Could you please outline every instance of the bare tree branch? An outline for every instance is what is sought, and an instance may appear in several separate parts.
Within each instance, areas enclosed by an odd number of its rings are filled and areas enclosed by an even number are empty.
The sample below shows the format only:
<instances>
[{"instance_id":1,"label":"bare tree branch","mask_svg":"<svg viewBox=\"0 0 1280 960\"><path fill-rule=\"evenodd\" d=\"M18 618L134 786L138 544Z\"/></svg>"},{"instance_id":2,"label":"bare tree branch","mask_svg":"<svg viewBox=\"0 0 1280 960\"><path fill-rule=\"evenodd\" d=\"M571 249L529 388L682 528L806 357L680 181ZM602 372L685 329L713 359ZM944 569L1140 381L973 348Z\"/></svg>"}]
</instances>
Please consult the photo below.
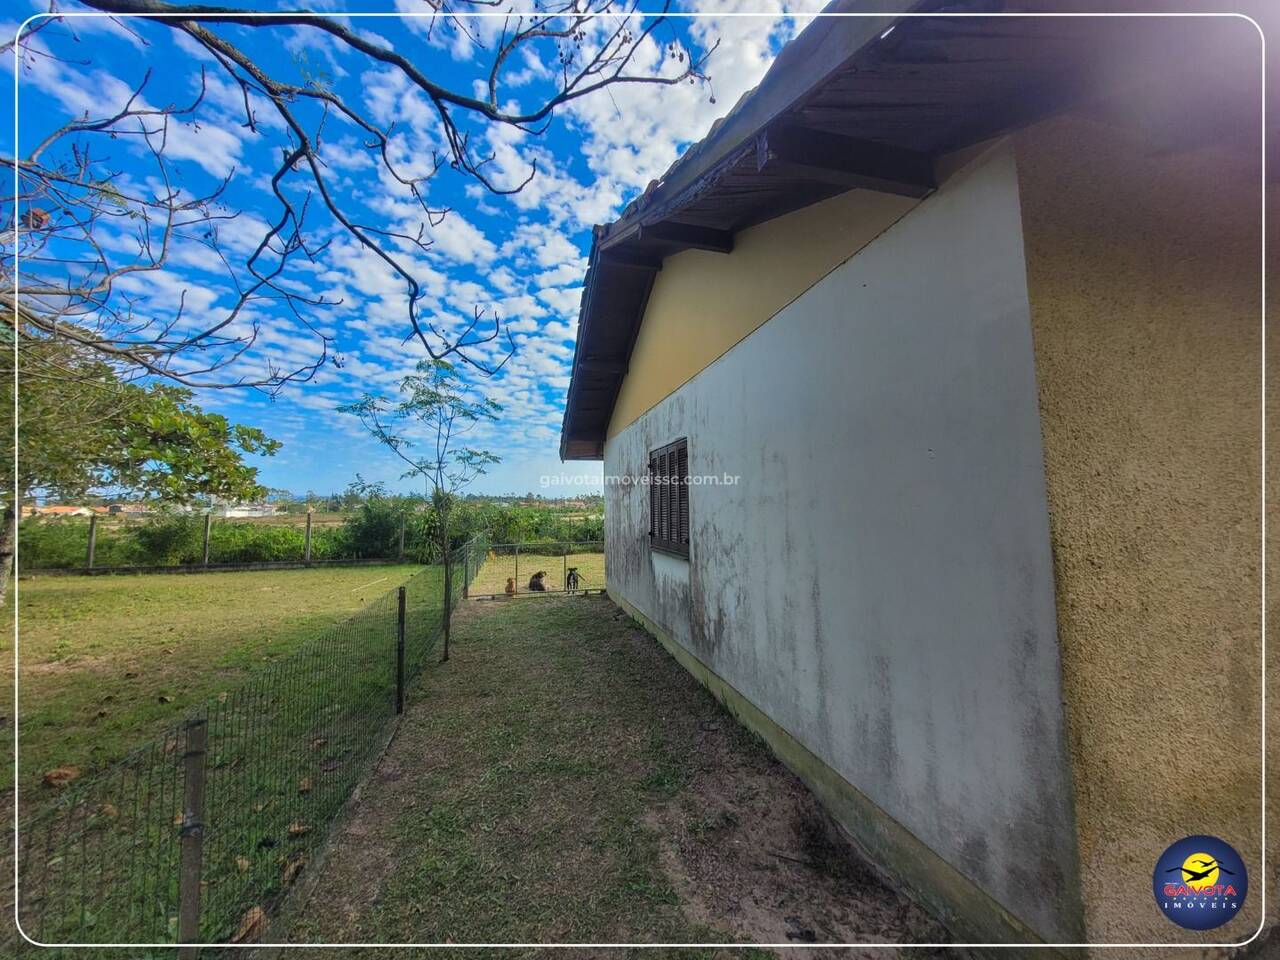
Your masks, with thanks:
<instances>
[{"instance_id":1,"label":"bare tree branch","mask_svg":"<svg viewBox=\"0 0 1280 960\"><path fill-rule=\"evenodd\" d=\"M341 303L311 292L297 266L316 262L339 235L388 268L403 286L405 339L416 339L432 360L454 359L487 376L501 369L515 347L501 317L478 308L462 330L440 328L423 278L421 258L449 210L427 202L427 183L447 166L498 194L519 192L539 173L535 160L516 183L497 183L479 135L496 124L538 136L557 109L615 84L671 85L703 80L707 55L672 51L652 38L671 0L656 14L641 13L638 0L537 0L531 13L504 15L499 32L475 30L447 0L425 0L431 26L461 31L482 54L477 80L482 96L462 77L454 87L428 75L410 55L333 17L301 11L263 17L224 7L165 3L158 0L80 0L87 8L131 18L129 30L142 41L142 22L184 34L207 51L213 66L237 88L247 130L280 139L280 160L267 181L276 212L249 254L231 257L220 234L241 212L224 208L228 180L196 197L186 192L173 172L171 124L198 124L207 84L202 68L199 93L189 105L152 106L147 100L151 74L145 74L123 106L100 117L72 117L22 157L0 157L0 164L16 170L19 187L0 232L15 245L0 255L0 291L11 308L21 308L29 335L67 338L137 372L196 386L256 386L273 392L289 382L310 380L326 362L340 362L318 316ZM400 156L396 126L376 123L367 107L304 72L303 84L280 76L246 51L242 28L264 33L298 29L313 32L361 58L391 68L425 96L437 119L442 152L429 159L425 170ZM386 177L412 199L420 223L369 222L368 214L338 191L325 157L325 122L332 116L354 126ZM177 244L205 248L233 296L214 316L191 316L182 290L168 314L158 318L139 310L124 279L170 269ZM263 323L301 325L316 341L315 357L289 368L254 361ZM555 64L554 78L537 103L524 107L506 88L507 67L520 50ZM121 170L99 150L113 141L141 142L148 169ZM48 25L60 22L52 6L50 16L32 25L19 43L21 53L47 55ZM664 59L657 69L637 69L637 51L654 43ZM465 4L499 9L509 0L461 0ZM266 104L276 118L267 124L255 112L255 100ZM132 234L137 250L121 250L121 232Z\"/></svg>"}]
</instances>

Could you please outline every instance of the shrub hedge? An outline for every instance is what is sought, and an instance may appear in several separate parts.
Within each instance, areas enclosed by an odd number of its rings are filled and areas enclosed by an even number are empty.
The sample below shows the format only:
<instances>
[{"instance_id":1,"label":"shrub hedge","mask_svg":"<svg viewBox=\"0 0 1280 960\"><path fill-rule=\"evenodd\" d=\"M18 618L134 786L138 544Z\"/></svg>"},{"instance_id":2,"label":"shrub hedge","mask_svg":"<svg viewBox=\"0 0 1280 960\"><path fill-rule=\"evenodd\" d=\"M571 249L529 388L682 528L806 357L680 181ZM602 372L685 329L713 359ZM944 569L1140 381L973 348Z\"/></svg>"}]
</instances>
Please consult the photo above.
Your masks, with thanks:
<instances>
[{"instance_id":1,"label":"shrub hedge","mask_svg":"<svg viewBox=\"0 0 1280 960\"><path fill-rule=\"evenodd\" d=\"M312 560L392 558L397 555L401 519L405 522L407 559L433 563L438 549L432 535L437 521L433 511L417 498L393 497L364 503L338 527L312 527ZM95 544L95 567L197 565L202 559L204 516L197 514L167 513L142 519L99 524ZM454 509L452 542L459 544L480 532L493 543L603 540L603 518L596 516L576 517L548 508L510 506L485 502L462 501ZM215 519L210 532L210 563L245 563L302 560L306 538L303 526ZM88 518L32 518L23 521L19 528L20 563L23 569L73 569L85 565L89 526Z\"/></svg>"}]
</instances>

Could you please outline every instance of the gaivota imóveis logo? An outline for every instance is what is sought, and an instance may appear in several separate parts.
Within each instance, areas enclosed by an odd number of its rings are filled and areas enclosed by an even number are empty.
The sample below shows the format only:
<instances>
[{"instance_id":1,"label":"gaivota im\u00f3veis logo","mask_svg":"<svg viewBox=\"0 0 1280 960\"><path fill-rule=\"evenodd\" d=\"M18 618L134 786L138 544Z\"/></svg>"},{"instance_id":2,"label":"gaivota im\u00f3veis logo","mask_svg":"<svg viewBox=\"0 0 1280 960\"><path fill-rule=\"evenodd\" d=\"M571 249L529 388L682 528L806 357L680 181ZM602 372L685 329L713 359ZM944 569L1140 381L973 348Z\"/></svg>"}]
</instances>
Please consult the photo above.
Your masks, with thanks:
<instances>
[{"instance_id":1,"label":"gaivota im\u00f3veis logo","mask_svg":"<svg viewBox=\"0 0 1280 960\"><path fill-rule=\"evenodd\" d=\"M1235 849L1221 839L1205 835L1195 835L1180 840L1168 847L1157 862L1153 874L1153 890L1157 905L1169 920L1187 929L1206 930L1217 928L1233 919L1243 905L1247 891L1247 873L1244 863Z\"/></svg>"}]
</instances>

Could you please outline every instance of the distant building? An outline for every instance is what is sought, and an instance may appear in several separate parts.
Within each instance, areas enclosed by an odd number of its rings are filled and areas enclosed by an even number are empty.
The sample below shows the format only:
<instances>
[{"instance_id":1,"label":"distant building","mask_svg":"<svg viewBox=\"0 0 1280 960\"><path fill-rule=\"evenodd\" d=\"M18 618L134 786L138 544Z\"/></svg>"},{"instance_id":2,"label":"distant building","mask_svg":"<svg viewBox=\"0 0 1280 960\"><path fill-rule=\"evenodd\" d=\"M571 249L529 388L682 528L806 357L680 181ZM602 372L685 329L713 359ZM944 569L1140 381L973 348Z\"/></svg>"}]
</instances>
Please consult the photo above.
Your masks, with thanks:
<instances>
[{"instance_id":1,"label":"distant building","mask_svg":"<svg viewBox=\"0 0 1280 960\"><path fill-rule=\"evenodd\" d=\"M52 505L34 509L35 515L50 517L87 517L93 514L93 509L85 506L61 505Z\"/></svg>"},{"instance_id":2,"label":"distant building","mask_svg":"<svg viewBox=\"0 0 1280 960\"><path fill-rule=\"evenodd\" d=\"M234 503L217 502L210 509L211 515L218 518L249 518L274 516L284 512L278 505L266 503Z\"/></svg>"},{"instance_id":3,"label":"distant building","mask_svg":"<svg viewBox=\"0 0 1280 960\"><path fill-rule=\"evenodd\" d=\"M105 509L109 515L138 516L145 515L150 513L150 508L146 504L130 503L112 503Z\"/></svg>"}]
</instances>

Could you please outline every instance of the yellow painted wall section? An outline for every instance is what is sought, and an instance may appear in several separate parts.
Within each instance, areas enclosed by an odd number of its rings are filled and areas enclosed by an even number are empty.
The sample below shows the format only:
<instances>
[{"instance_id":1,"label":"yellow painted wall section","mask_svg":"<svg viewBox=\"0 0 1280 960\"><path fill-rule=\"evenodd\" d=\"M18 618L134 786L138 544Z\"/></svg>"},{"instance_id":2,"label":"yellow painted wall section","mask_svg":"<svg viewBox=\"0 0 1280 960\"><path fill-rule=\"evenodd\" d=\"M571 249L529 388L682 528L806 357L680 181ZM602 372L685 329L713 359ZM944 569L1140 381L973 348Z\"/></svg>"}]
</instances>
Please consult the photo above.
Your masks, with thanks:
<instances>
[{"instance_id":1,"label":"yellow painted wall section","mask_svg":"<svg viewBox=\"0 0 1280 960\"><path fill-rule=\"evenodd\" d=\"M731 255L689 249L666 260L656 278L608 430L611 438L728 350L907 213L918 200L857 189L738 233Z\"/></svg>"},{"instance_id":2,"label":"yellow painted wall section","mask_svg":"<svg viewBox=\"0 0 1280 960\"><path fill-rule=\"evenodd\" d=\"M1016 134L1055 569L1057 605L1088 930L1092 941L1239 941L1251 936L1260 916L1260 575L1261 323L1259 171L1258 159L1215 149L1159 151L1132 132L1078 117L1060 117ZM1253 874L1243 914L1216 931L1198 933L1177 927L1160 913L1149 890L1155 860L1169 843L1197 832L1218 835L1237 847Z\"/></svg>"}]
</instances>

